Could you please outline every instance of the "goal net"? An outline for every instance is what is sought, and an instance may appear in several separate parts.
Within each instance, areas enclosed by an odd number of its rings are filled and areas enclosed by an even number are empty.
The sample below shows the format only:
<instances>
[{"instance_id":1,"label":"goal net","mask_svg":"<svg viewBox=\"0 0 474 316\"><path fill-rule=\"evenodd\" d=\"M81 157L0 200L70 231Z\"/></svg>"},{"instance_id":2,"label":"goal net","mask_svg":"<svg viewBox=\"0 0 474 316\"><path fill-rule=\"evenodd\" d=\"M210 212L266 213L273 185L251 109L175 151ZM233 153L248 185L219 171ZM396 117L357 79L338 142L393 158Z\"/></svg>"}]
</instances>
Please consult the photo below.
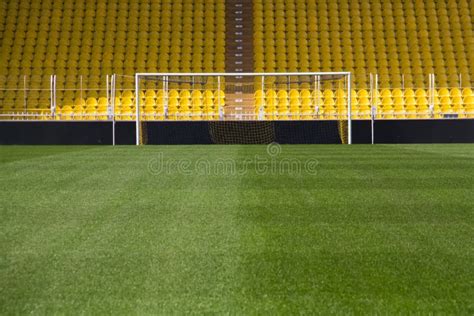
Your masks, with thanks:
<instances>
[{"instance_id":1,"label":"goal net","mask_svg":"<svg viewBox=\"0 0 474 316\"><path fill-rule=\"evenodd\" d=\"M162 135L154 128L155 122L178 123L182 126L206 126L209 143L237 143L254 144L275 142L314 143L351 143L351 74L347 72L326 72L320 73L139 73L135 75L135 100L125 111L134 113L130 118L136 121L136 144L163 143ZM124 109L116 109L122 113Z\"/></svg>"}]
</instances>

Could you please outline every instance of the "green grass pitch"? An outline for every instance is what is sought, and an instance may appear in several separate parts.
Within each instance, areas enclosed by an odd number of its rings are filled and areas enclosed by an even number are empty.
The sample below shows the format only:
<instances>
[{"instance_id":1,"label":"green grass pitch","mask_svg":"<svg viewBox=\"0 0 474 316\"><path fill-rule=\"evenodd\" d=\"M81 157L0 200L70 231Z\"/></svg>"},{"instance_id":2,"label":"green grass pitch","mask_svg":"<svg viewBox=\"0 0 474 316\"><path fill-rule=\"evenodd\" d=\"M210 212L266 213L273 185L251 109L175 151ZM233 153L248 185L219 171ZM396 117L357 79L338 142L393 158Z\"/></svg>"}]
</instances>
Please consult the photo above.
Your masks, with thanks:
<instances>
[{"instance_id":1,"label":"green grass pitch","mask_svg":"<svg viewBox=\"0 0 474 316\"><path fill-rule=\"evenodd\" d=\"M161 313L274 314L315 313L327 314L366 313L390 314L409 313L474 314L474 145L377 145L373 146L289 145L270 156L264 146L214 146L74 147L0 147L0 314L50 313L123 314ZM303 168L289 170L281 167L284 160L302 164L313 160L311 172Z\"/></svg>"}]
</instances>

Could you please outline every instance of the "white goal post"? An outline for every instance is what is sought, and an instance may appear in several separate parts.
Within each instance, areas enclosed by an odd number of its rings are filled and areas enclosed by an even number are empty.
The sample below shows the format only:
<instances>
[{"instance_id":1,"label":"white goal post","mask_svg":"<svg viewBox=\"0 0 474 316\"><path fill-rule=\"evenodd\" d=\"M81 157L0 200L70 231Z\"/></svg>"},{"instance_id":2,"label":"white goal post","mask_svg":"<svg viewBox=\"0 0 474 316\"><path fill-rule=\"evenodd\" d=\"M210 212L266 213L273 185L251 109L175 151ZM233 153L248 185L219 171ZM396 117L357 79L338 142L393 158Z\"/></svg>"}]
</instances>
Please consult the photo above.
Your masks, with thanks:
<instances>
[{"instance_id":1,"label":"white goal post","mask_svg":"<svg viewBox=\"0 0 474 316\"><path fill-rule=\"evenodd\" d=\"M143 121L201 120L210 121L303 120L326 120L347 121L347 144L352 144L351 72L281 72L277 73L135 73L135 104L136 144L140 146L141 125ZM174 100L170 94L178 94L184 90L187 96L204 93L214 94L216 111L209 115L194 112L186 113L172 113L170 101L177 101L182 94ZM148 97L144 92L153 90L153 98L157 90L162 100L162 113L157 115L142 113L144 105L141 103ZM283 96L289 100L285 102L288 111L277 109L269 113L268 107L274 106L269 98L279 98ZM312 111L301 112L296 106L294 111L289 104L295 100L290 100L292 92L295 95L300 108L306 107ZM330 112L327 108L334 109L337 105L340 111ZM305 105L301 105L302 98L306 98ZM330 102L331 97L339 103ZM337 95L331 93L338 93L342 96Z\"/></svg>"}]
</instances>

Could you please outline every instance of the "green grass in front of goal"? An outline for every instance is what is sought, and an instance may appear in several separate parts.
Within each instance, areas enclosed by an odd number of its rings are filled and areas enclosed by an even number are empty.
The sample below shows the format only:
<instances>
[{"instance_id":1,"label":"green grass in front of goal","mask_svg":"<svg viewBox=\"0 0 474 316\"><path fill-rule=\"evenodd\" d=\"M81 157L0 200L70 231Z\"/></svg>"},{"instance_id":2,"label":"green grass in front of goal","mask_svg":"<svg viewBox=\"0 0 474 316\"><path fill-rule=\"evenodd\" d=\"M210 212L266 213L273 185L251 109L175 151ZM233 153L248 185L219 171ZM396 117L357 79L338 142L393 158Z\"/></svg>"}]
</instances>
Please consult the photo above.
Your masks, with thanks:
<instances>
[{"instance_id":1,"label":"green grass in front of goal","mask_svg":"<svg viewBox=\"0 0 474 316\"><path fill-rule=\"evenodd\" d=\"M423 313L474 314L473 264L474 260L474 145L387 145L365 146L324 145L252 146L217 146L79 147L0 147L0 314L53 313L86 314L175 313L288 314L301 313Z\"/></svg>"}]
</instances>

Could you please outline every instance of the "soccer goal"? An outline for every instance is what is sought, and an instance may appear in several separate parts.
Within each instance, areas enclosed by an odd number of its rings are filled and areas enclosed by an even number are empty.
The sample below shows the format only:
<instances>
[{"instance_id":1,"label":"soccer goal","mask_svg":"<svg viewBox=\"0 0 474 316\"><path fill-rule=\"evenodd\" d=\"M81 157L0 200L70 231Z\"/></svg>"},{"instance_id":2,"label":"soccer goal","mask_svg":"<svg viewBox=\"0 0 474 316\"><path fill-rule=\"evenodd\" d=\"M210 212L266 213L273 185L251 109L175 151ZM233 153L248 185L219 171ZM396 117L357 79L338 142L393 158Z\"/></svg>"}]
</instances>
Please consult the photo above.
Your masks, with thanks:
<instances>
[{"instance_id":1,"label":"soccer goal","mask_svg":"<svg viewBox=\"0 0 474 316\"><path fill-rule=\"evenodd\" d=\"M295 122L304 121L321 122L320 140L330 134L336 134L341 143L352 144L351 124L351 72L309 72L307 73L136 73L135 78L134 118L136 125L136 144L146 144L148 138L147 123L159 121L208 121L210 135L215 143L264 143L275 141L275 137L281 134L274 126L277 122ZM277 125L289 127L288 123L281 123ZM301 131L301 137L304 137L305 131Z\"/></svg>"}]
</instances>

